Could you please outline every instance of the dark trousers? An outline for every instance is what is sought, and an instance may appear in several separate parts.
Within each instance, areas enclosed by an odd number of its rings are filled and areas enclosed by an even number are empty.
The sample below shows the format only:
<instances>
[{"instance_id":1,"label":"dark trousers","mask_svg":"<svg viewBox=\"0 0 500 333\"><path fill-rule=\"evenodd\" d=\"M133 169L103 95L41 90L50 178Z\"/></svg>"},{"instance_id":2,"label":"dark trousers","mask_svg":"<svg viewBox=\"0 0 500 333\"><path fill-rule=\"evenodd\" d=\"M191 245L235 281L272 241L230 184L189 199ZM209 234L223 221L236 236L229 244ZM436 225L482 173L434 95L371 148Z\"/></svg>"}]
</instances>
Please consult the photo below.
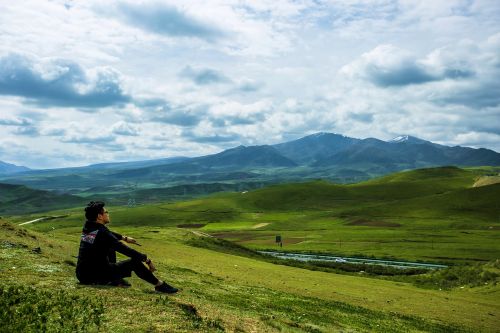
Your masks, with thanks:
<instances>
[{"instance_id":1,"label":"dark trousers","mask_svg":"<svg viewBox=\"0 0 500 333\"><path fill-rule=\"evenodd\" d=\"M112 270L113 272L111 281L118 280L125 277L130 277L132 271L140 278L152 284L156 285L159 281L153 274L140 260L134 259L128 259L123 261L117 262L116 259L116 253L113 249L108 254L108 259L112 266Z\"/></svg>"}]
</instances>

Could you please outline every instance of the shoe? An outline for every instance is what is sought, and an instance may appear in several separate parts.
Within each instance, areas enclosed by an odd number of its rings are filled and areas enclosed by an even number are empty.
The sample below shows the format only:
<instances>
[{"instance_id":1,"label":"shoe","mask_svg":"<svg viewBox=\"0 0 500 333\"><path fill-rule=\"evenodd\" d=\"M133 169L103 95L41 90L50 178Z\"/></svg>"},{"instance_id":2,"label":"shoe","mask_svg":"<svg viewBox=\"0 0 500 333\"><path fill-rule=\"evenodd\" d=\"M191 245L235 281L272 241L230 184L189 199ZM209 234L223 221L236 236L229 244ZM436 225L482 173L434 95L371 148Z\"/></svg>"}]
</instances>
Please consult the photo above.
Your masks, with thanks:
<instances>
[{"instance_id":1,"label":"shoe","mask_svg":"<svg viewBox=\"0 0 500 333\"><path fill-rule=\"evenodd\" d=\"M115 280L108 283L108 284L112 286L123 287L129 287L132 285L129 282L122 278L122 279Z\"/></svg>"},{"instance_id":2,"label":"shoe","mask_svg":"<svg viewBox=\"0 0 500 333\"><path fill-rule=\"evenodd\" d=\"M155 291L158 292L170 294L174 294L174 293L178 292L178 289L174 287L171 286L165 282L164 282L160 285L155 287Z\"/></svg>"}]
</instances>

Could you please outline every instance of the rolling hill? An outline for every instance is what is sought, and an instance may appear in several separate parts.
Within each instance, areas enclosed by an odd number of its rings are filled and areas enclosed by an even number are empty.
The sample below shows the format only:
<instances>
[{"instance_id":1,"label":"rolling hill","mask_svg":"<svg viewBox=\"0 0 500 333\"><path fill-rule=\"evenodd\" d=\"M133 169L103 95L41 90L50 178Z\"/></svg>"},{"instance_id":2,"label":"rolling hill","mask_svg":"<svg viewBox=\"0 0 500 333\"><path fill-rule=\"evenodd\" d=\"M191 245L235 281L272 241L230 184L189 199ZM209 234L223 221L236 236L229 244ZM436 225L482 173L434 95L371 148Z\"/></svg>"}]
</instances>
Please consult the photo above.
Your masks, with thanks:
<instances>
[{"instance_id":1,"label":"rolling hill","mask_svg":"<svg viewBox=\"0 0 500 333\"><path fill-rule=\"evenodd\" d=\"M441 167L402 172L356 184L344 185L320 181L274 185L247 192L223 193L188 201L139 206L135 208L116 211L115 215L123 226L141 225L146 215L148 225L160 227L189 226L255 249L274 249L274 236L278 234L284 235L286 251L307 251L357 255L442 261L467 260L478 261L495 259L500 249L495 240L500 226L500 208L496 202L500 194L500 184L472 187L477 179L496 170L487 168L463 169L452 167Z\"/></svg>"},{"instance_id":2,"label":"rolling hill","mask_svg":"<svg viewBox=\"0 0 500 333\"><path fill-rule=\"evenodd\" d=\"M277 211L287 210L328 209L345 206L347 202L355 203L368 202L373 203L390 202L424 197L467 189L472 187L474 181L483 171L473 169L469 170L452 167L441 167L437 168L421 169L397 173L360 183L344 185L321 181L275 185L248 192L243 197L240 193L223 195L234 205L248 209ZM210 202L210 198L206 199Z\"/></svg>"},{"instance_id":3,"label":"rolling hill","mask_svg":"<svg viewBox=\"0 0 500 333\"><path fill-rule=\"evenodd\" d=\"M57 194L47 191L32 189L22 185L0 184L0 214L5 215L24 214L47 211L63 208L79 206L82 206L86 200L79 197L63 194Z\"/></svg>"}]
</instances>

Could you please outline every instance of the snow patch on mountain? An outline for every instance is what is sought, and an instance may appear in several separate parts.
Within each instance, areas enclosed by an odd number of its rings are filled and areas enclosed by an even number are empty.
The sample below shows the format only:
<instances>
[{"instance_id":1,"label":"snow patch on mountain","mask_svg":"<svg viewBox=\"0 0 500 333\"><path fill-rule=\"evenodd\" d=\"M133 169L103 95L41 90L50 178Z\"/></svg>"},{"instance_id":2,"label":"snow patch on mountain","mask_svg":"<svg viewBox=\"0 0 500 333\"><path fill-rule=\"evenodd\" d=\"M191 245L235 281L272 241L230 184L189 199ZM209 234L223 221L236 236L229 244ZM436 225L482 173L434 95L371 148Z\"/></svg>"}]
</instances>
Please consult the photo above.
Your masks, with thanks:
<instances>
[{"instance_id":1,"label":"snow patch on mountain","mask_svg":"<svg viewBox=\"0 0 500 333\"><path fill-rule=\"evenodd\" d=\"M403 136L398 136L388 141L388 142L395 143L399 143L409 141L409 136L407 135L401 135Z\"/></svg>"},{"instance_id":2,"label":"snow patch on mountain","mask_svg":"<svg viewBox=\"0 0 500 333\"><path fill-rule=\"evenodd\" d=\"M406 135L400 135L387 142L392 143L412 143L416 144L421 143L419 144L425 143L429 143L429 142L412 136Z\"/></svg>"}]
</instances>

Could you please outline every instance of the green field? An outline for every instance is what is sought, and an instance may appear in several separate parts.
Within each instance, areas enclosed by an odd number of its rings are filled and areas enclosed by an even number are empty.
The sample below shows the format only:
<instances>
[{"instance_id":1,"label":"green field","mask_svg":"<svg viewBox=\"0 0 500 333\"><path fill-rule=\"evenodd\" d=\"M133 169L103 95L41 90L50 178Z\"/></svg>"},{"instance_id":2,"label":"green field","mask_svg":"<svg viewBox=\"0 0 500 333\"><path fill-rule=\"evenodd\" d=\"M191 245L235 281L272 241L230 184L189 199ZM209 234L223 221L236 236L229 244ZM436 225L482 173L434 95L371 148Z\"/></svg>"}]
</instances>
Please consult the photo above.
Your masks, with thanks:
<instances>
[{"instance_id":1,"label":"green field","mask_svg":"<svg viewBox=\"0 0 500 333\"><path fill-rule=\"evenodd\" d=\"M160 275L183 290L178 295L167 297L151 293L151 288L137 278L131 278L131 289L83 287L76 283L74 268L83 216L82 208L51 212L43 215L65 215L65 217L25 225L26 230L14 225L42 215L13 216L0 222L0 279L3 285L29 284L40 290L64 290L72 295L86 297L90 294L104 302L101 331L139 331L320 332L351 331L402 332L499 331L500 301L499 274L500 184L488 182L485 186L473 186L479 178L499 170L484 169L434 168L405 172L353 185L337 185L322 181L275 186L244 193L227 193L185 202L155 204L133 208L109 207L113 229L136 238L143 246L137 249L150 255L158 265ZM210 238L197 236L194 232L206 233L230 240L252 249L276 249L275 236L280 233L284 239L283 251L325 252L335 254L441 262L463 268L484 267L480 277L489 276L482 285L465 283L446 290L420 287L410 278L393 279L365 274L338 274L276 264L262 258L243 255L232 248L212 250L205 245ZM41 254L30 251L36 247L41 247Z\"/></svg>"},{"instance_id":2,"label":"green field","mask_svg":"<svg viewBox=\"0 0 500 333\"><path fill-rule=\"evenodd\" d=\"M168 227L182 226L215 235L254 249L278 249L275 243L275 235L281 235L284 241L283 251L323 252L342 255L354 255L448 263L493 260L498 259L500 248L498 240L500 226L499 183L476 187L472 186L481 175L493 172L488 169L460 169L450 167L418 170L399 173L362 183L350 185L337 185L322 181L272 186L255 191L236 193L226 193L190 201L139 206L134 208L113 207L113 217L120 225L129 226L142 225ZM53 212L53 215L70 214L68 218L36 224L33 228L46 231L48 226L62 227L81 224L80 210ZM40 215L13 217L13 221L28 221Z\"/></svg>"}]
</instances>

